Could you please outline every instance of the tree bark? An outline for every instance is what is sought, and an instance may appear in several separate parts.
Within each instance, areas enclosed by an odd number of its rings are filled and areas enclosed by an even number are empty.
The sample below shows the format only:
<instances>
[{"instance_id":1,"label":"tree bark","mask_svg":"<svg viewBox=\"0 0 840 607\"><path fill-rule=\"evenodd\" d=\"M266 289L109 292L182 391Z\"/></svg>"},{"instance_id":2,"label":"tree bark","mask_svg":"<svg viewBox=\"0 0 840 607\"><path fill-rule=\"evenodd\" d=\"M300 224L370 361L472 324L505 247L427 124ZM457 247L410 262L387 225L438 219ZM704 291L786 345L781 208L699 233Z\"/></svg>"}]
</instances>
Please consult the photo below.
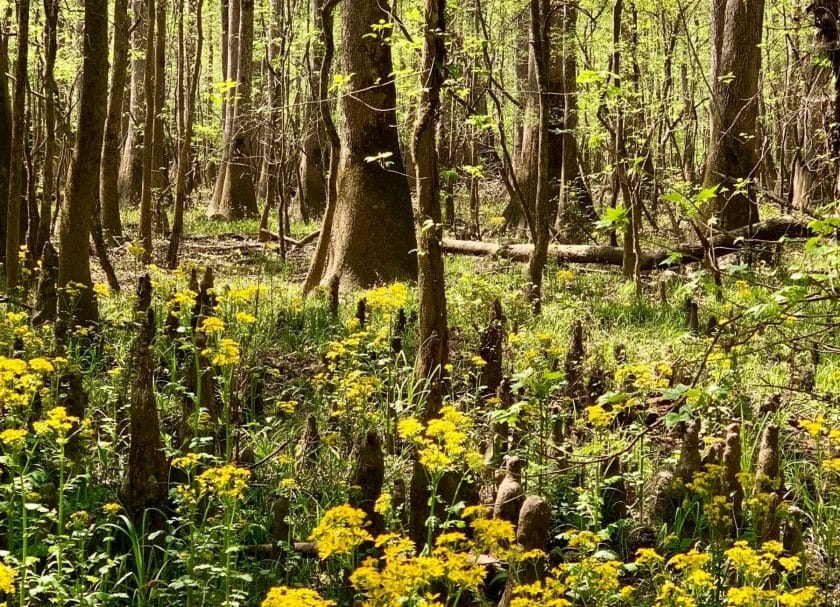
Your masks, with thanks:
<instances>
[{"instance_id":1,"label":"tree bark","mask_svg":"<svg viewBox=\"0 0 840 607\"><path fill-rule=\"evenodd\" d=\"M562 152L559 203L556 226L557 231L566 242L581 242L589 232L586 226L592 224L597 218L593 200L582 169L577 138L578 119L577 51L575 38L578 18L578 1L565 3L562 8L562 21L563 31L561 43L562 77L563 100L561 104L562 112Z\"/></svg>"},{"instance_id":2,"label":"tree bark","mask_svg":"<svg viewBox=\"0 0 840 607\"><path fill-rule=\"evenodd\" d=\"M149 13L147 0L132 0L132 14L134 21L131 37L131 72L127 127L120 166L118 188L120 201L124 204L137 204L141 202L144 170L143 168L146 90L151 98L151 89L146 89L147 82L146 77L147 62L145 55L148 48L149 25L155 16Z\"/></svg>"},{"instance_id":3,"label":"tree bark","mask_svg":"<svg viewBox=\"0 0 840 607\"><path fill-rule=\"evenodd\" d=\"M9 70L8 36L2 32L6 29L4 23L0 30L0 149L11 150L13 124L7 74ZM6 224L6 219L8 207L10 159L10 154L3 154L0 158L0 253L5 254Z\"/></svg>"},{"instance_id":4,"label":"tree bark","mask_svg":"<svg viewBox=\"0 0 840 607\"><path fill-rule=\"evenodd\" d=\"M542 277L547 258L547 254L550 237L549 228L551 221L549 209L550 188L549 159L549 114L550 110L547 98L549 81L548 66L551 35L550 0L530 0L531 38L530 42L537 99L537 127L536 132L526 127L524 138L526 143L524 149L527 153L529 136L536 136L536 162L531 165L536 170L529 178L534 194L534 222L536 230L533 235L534 245L529 261L529 276L528 295L534 314L539 314L541 310L541 295Z\"/></svg>"},{"instance_id":5,"label":"tree bark","mask_svg":"<svg viewBox=\"0 0 840 607\"><path fill-rule=\"evenodd\" d=\"M296 198L297 211L304 222L320 217L325 211L327 194L324 167L324 148L327 143L325 128L318 109L319 81L317 74L323 58L323 48L314 40L309 46L307 67L311 75L308 79L308 97L304 112L304 133L301 145L298 167L299 188ZM316 0L312 0L311 9L315 31L322 31Z\"/></svg>"},{"instance_id":6,"label":"tree bark","mask_svg":"<svg viewBox=\"0 0 840 607\"><path fill-rule=\"evenodd\" d=\"M54 74L54 70L57 52L57 31L59 11L59 0L44 0L45 28L44 36L45 42L44 87L45 102L44 108L45 148L43 164L42 194L38 232L34 254L34 259L40 259L46 242L50 239L52 219L52 208L56 197L55 162L57 148L56 143L56 102L57 90Z\"/></svg>"},{"instance_id":7,"label":"tree bark","mask_svg":"<svg viewBox=\"0 0 840 607\"><path fill-rule=\"evenodd\" d=\"M184 209L187 193L187 174L190 163L196 100L201 69L201 59L203 43L203 23L202 18L203 0L196 0L195 15L196 38L194 48L194 58L193 69L185 101L186 106L184 110L184 130L179 151L176 182L176 194L172 229L167 256L167 264L170 269L177 268L178 250L183 230L183 221Z\"/></svg>"},{"instance_id":8,"label":"tree bark","mask_svg":"<svg viewBox=\"0 0 840 607\"><path fill-rule=\"evenodd\" d=\"M758 163L756 148L756 123L758 104L758 89L761 58L760 45L763 31L764 0L726 0L725 7L721 7L721 0L714 0L712 16L712 67L711 79L712 93L709 147L703 182L704 189L720 184L721 189L716 197L709 201L702 210L701 215L706 221L716 217L720 228L728 230L758 222L755 179Z\"/></svg>"},{"instance_id":9,"label":"tree bark","mask_svg":"<svg viewBox=\"0 0 840 607\"><path fill-rule=\"evenodd\" d=\"M99 317L90 272L89 256L90 222L99 188L100 163L106 113L108 73L108 15L107 0L84 0L84 53L78 127L72 167L69 175L65 206L62 211L59 233L60 247L58 285L60 292L60 309L69 326L93 324ZM72 283L81 286L76 296L63 289Z\"/></svg>"},{"instance_id":10,"label":"tree bark","mask_svg":"<svg viewBox=\"0 0 840 607\"><path fill-rule=\"evenodd\" d=\"M209 217L233 220L256 216L258 212L251 162L253 147L253 128L250 110L251 82L253 71L253 33L254 5L253 0L229 0L229 44L227 54L229 79L237 82L234 96L228 97L223 156L212 200L206 213Z\"/></svg>"},{"instance_id":11,"label":"tree bark","mask_svg":"<svg viewBox=\"0 0 840 607\"><path fill-rule=\"evenodd\" d=\"M420 87L421 91L412 147L412 153L416 167L416 196L418 241L419 345L415 367L415 377L428 387L426 411L427 418L437 414L443 402L445 369L449 357L444 267L441 245L443 230L440 199L440 180L436 139L446 52L444 43L445 27L445 0L426 0L424 42Z\"/></svg>"},{"instance_id":12,"label":"tree bark","mask_svg":"<svg viewBox=\"0 0 840 607\"><path fill-rule=\"evenodd\" d=\"M143 263L151 263L153 248L152 221L153 155L153 139L155 116L155 97L152 93L155 86L155 0L147 0L146 5L148 20L148 27L146 33L146 53L144 71L144 89L150 93L146 98L146 107L143 146L142 194L140 208L140 227L139 234L143 250Z\"/></svg>"},{"instance_id":13,"label":"tree bark","mask_svg":"<svg viewBox=\"0 0 840 607\"><path fill-rule=\"evenodd\" d=\"M119 174L122 114L129 56L129 39L128 0L114 0L114 23L113 66L102 153L102 161L100 191L101 221L106 242L113 245L122 234L122 229L119 205Z\"/></svg>"},{"instance_id":14,"label":"tree bark","mask_svg":"<svg viewBox=\"0 0 840 607\"><path fill-rule=\"evenodd\" d=\"M12 292L17 286L19 277L20 263L19 259L21 206L25 195L23 184L24 140L26 136L26 121L25 102L28 83L27 79L29 31L29 0L20 0L16 3L18 28L17 37L17 55L15 67L15 78L8 194L7 200L5 257L6 287L7 292Z\"/></svg>"},{"instance_id":15,"label":"tree bark","mask_svg":"<svg viewBox=\"0 0 840 607\"><path fill-rule=\"evenodd\" d=\"M319 283L327 285L339 280L348 286L366 287L379 282L412 279L417 276L416 243L409 190L396 129L396 96L390 46L378 37L372 26L391 20L390 14L381 4L367 0L345 0L342 6L342 73L351 74L354 93L342 96L341 104L344 140L338 170L336 203L333 217L325 218L321 238L326 244L318 249L305 285L307 291Z\"/></svg>"}]
</instances>

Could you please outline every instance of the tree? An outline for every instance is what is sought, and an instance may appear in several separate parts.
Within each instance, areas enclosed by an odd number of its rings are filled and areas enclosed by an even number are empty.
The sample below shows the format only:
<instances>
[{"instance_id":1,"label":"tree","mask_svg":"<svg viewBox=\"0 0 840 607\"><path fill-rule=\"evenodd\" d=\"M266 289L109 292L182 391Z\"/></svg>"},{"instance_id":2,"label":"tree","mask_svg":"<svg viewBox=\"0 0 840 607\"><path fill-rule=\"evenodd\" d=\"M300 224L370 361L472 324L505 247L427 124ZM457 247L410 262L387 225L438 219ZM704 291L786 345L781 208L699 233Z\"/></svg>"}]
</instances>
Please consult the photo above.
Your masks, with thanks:
<instances>
[{"instance_id":1,"label":"tree","mask_svg":"<svg viewBox=\"0 0 840 607\"><path fill-rule=\"evenodd\" d=\"M253 0L229 0L229 14L227 59L228 79L236 83L235 91L228 96L224 130L223 154L211 202L207 211L207 216L228 219L239 219L256 216L258 212L251 159L254 144L250 111L251 83L253 72L253 35L254 5Z\"/></svg>"},{"instance_id":2,"label":"tree","mask_svg":"<svg viewBox=\"0 0 840 607\"><path fill-rule=\"evenodd\" d=\"M523 152L527 154L530 148L535 158L535 171L532 177L534 193L534 248L529 261L529 297L535 315L541 311L541 293L542 277L546 262L550 236L549 229L551 221L549 206L550 189L549 158L549 146L554 147L549 140L549 114L551 110L547 98L549 83L549 42L551 38L550 0L530 0L530 42L536 98L536 110L537 128L535 133L526 128L523 138ZM529 135L536 138L535 146L529 142Z\"/></svg>"},{"instance_id":3,"label":"tree","mask_svg":"<svg viewBox=\"0 0 840 607\"><path fill-rule=\"evenodd\" d=\"M113 65L102 153L100 193L101 217L103 231L108 242L113 243L122 235L122 229L119 205L119 192L118 188L122 123L122 109L126 84L129 55L129 37L128 0L115 0L114 7Z\"/></svg>"},{"instance_id":4,"label":"tree","mask_svg":"<svg viewBox=\"0 0 840 607\"><path fill-rule=\"evenodd\" d=\"M154 90L156 81L155 68L155 0L147 0L148 27L146 33L146 52L144 68L144 89L149 93L146 98L142 162L142 189L140 207L140 228L139 233L143 249L143 261L148 264L151 260L153 247L152 228L152 200L154 151L153 146L153 137L156 111Z\"/></svg>"},{"instance_id":5,"label":"tree","mask_svg":"<svg viewBox=\"0 0 840 607\"><path fill-rule=\"evenodd\" d=\"M442 405L445 368L449 358L447 316L442 247L443 228L440 199L440 176L436 140L446 53L444 42L445 24L445 0L426 0L426 11L419 105L412 144L412 153L416 168L416 196L418 243L419 344L415 367L417 379L428 384L426 415L430 417L436 415Z\"/></svg>"},{"instance_id":6,"label":"tree","mask_svg":"<svg viewBox=\"0 0 840 607\"><path fill-rule=\"evenodd\" d=\"M368 286L378 282L414 278L417 273L417 261L412 252L416 246L410 194L396 129L396 95L390 46L383 38L381 23L390 23L391 18L384 5L366 0L346 0L342 5L343 16L341 30L342 54L342 74L351 74L352 93L342 95L340 105L343 118L343 139L337 177L337 195L334 209L327 209L319 242L305 285L307 291L320 283L325 285L340 281L349 286Z\"/></svg>"},{"instance_id":7,"label":"tree","mask_svg":"<svg viewBox=\"0 0 840 607\"><path fill-rule=\"evenodd\" d=\"M719 229L728 230L758 222L759 217L755 185L753 181L758 163L756 151L756 128L761 60L761 44L763 30L764 0L714 0L712 13L711 80L712 96L710 114L709 146L703 181L704 189L720 185L719 193L702 208L702 217L707 220L716 217Z\"/></svg>"},{"instance_id":8,"label":"tree","mask_svg":"<svg viewBox=\"0 0 840 607\"><path fill-rule=\"evenodd\" d=\"M194 62L188 90L185 94L184 122L178 157L176 184L176 193L173 223L167 255L167 264L170 269L174 269L177 265L179 243L183 230L183 220L184 208L187 195L187 174L190 163L196 100L201 69L201 58L203 43L203 25L202 16L203 0L196 0L195 11L196 38L194 45ZM180 16L183 20L183 0L181 6Z\"/></svg>"},{"instance_id":9,"label":"tree","mask_svg":"<svg viewBox=\"0 0 840 607\"><path fill-rule=\"evenodd\" d=\"M84 0L84 44L82 78L77 134L66 194L66 202L61 214L59 232L60 249L58 283L61 294L61 309L64 316L74 324L88 325L98 320L98 311L91 278L89 256L90 224L99 187L101 152L106 117L108 72L108 15L107 0Z\"/></svg>"},{"instance_id":10,"label":"tree","mask_svg":"<svg viewBox=\"0 0 840 607\"><path fill-rule=\"evenodd\" d=\"M29 21L29 0L21 0L17 3L18 43L17 56L15 66L15 83L13 105L11 146L6 219L5 265L6 273L6 290L11 291L17 287L20 266L19 251L21 240L21 207L24 196L23 183L24 141L26 135L26 117L25 106L28 83L27 72L28 65Z\"/></svg>"},{"instance_id":11,"label":"tree","mask_svg":"<svg viewBox=\"0 0 840 607\"><path fill-rule=\"evenodd\" d=\"M55 177L56 137L56 100L57 90L54 73L57 50L57 33L59 10L59 0L44 0L45 30L45 56L43 80L45 101L44 110L45 147L43 165L42 194L39 225L34 254L34 259L41 259L43 248L50 238L51 230L53 201L56 192Z\"/></svg>"},{"instance_id":12,"label":"tree","mask_svg":"<svg viewBox=\"0 0 840 607\"><path fill-rule=\"evenodd\" d=\"M132 13L134 21L131 34L131 73L127 125L120 167L118 189L121 203L140 203L142 196L144 135L144 127L146 112L146 54L148 43L149 25L153 18L147 9L148 0L132 0Z\"/></svg>"},{"instance_id":13,"label":"tree","mask_svg":"<svg viewBox=\"0 0 840 607\"><path fill-rule=\"evenodd\" d=\"M5 31L5 23L0 23L0 148L10 150L13 131L11 105L9 95L7 72L9 68L8 61L8 36ZM6 219L9 188L10 154L3 154L0 158L0 252L5 253Z\"/></svg>"},{"instance_id":14,"label":"tree","mask_svg":"<svg viewBox=\"0 0 840 607\"><path fill-rule=\"evenodd\" d=\"M318 73L323 57L323 48L314 40L309 46L307 66L310 75L307 81L308 98L304 110L303 128L304 132L300 146L300 152L298 166L298 190L296 198L297 209L303 221L309 221L322 215L326 206L326 187L324 171L324 160L327 135L318 108L319 82ZM311 0L314 30L319 32L322 28L316 0Z\"/></svg>"}]
</instances>

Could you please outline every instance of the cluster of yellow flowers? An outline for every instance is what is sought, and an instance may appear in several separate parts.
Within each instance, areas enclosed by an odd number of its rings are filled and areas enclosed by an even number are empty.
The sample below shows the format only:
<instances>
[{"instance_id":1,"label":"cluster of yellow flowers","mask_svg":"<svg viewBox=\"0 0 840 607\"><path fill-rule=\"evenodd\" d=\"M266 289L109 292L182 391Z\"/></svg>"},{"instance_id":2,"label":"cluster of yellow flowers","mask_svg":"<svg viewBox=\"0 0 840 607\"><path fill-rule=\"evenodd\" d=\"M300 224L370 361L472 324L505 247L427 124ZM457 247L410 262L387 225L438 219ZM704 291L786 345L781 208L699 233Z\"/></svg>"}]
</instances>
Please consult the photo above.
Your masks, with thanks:
<instances>
[{"instance_id":1,"label":"cluster of yellow flowers","mask_svg":"<svg viewBox=\"0 0 840 607\"><path fill-rule=\"evenodd\" d=\"M43 435L54 436L59 444L63 444L67 440L67 436L80 421L78 417L68 415L67 410L61 406L57 406L47 412L45 419L33 422L33 428L36 434Z\"/></svg>"},{"instance_id":2,"label":"cluster of yellow flowers","mask_svg":"<svg viewBox=\"0 0 840 607\"><path fill-rule=\"evenodd\" d=\"M248 486L248 480L250 476L250 470L238 467L232 464L228 464L220 467L210 468L198 475L196 479L199 489L203 493L213 494L223 499L241 499Z\"/></svg>"},{"instance_id":3,"label":"cluster of yellow flowers","mask_svg":"<svg viewBox=\"0 0 840 607\"><path fill-rule=\"evenodd\" d=\"M750 547L746 541L739 541L724 552L726 567L722 572L714 573L716 569L712 564L712 555L708 552L695 549L685 553L676 554L667 561L654 550L647 548L638 550L634 565L647 570L649 576L657 582L657 595L654 607L699 607L709 600L716 588L729 585L726 594L726 604L737 607L808 607L820 604L817 588L812 586L790 589L787 580L789 575L796 573L803 566L799 556L783 556L783 545L777 541L764 542L759 550Z\"/></svg>"},{"instance_id":4,"label":"cluster of yellow flowers","mask_svg":"<svg viewBox=\"0 0 840 607\"><path fill-rule=\"evenodd\" d=\"M476 451L468 451L467 446L469 435L473 422L469 416L449 405L442 408L439 417L430 420L425 427L417 418L407 418L399 422L398 431L401 438L412 442L419 448L419 460L430 475L438 475L465 462L470 469L479 470L484 464L484 457Z\"/></svg>"},{"instance_id":5,"label":"cluster of yellow flowers","mask_svg":"<svg viewBox=\"0 0 840 607\"><path fill-rule=\"evenodd\" d=\"M316 543L320 559L326 559L332 556L342 556L350 554L363 542L373 540L372 536L364 528L366 523L364 511L345 504L334 507L326 512L320 522L311 533L309 539Z\"/></svg>"},{"instance_id":6,"label":"cluster of yellow flowers","mask_svg":"<svg viewBox=\"0 0 840 607\"><path fill-rule=\"evenodd\" d=\"M408 289L406 283L396 282L389 285L376 288L367 291L364 296L369 307L389 311L397 310L404 307L407 301Z\"/></svg>"},{"instance_id":7,"label":"cluster of yellow flowers","mask_svg":"<svg viewBox=\"0 0 840 607\"><path fill-rule=\"evenodd\" d=\"M669 364L663 362L655 364L630 364L619 367L614 374L614 379L619 386L629 383L631 387L637 390L646 390L666 388L670 384L670 380L673 374L673 370Z\"/></svg>"},{"instance_id":8,"label":"cluster of yellow flowers","mask_svg":"<svg viewBox=\"0 0 840 607\"><path fill-rule=\"evenodd\" d=\"M324 599L314 590L303 588L292 588L284 586L271 588L266 597L261 604L261 607L333 607L336 602Z\"/></svg>"},{"instance_id":9,"label":"cluster of yellow flowers","mask_svg":"<svg viewBox=\"0 0 840 607\"><path fill-rule=\"evenodd\" d=\"M438 536L434 547L418 555L415 546L408 538L395 534L381 535L376 541L376 546L381 549L381 558L368 557L350 576L350 580L356 590L364 594L363 607L389 607L393 605L410 604L437 605L437 597L432 594L433 587L445 587L449 596L455 597L470 589L477 589L484 579L485 571L469 551L470 543L462 533L452 532Z\"/></svg>"},{"instance_id":10,"label":"cluster of yellow flowers","mask_svg":"<svg viewBox=\"0 0 840 607\"><path fill-rule=\"evenodd\" d=\"M54 363L44 358L34 358L28 361L18 358L8 358L0 355L0 403L9 408L20 408L29 406L33 398L45 385L45 377L55 371Z\"/></svg>"},{"instance_id":11,"label":"cluster of yellow flowers","mask_svg":"<svg viewBox=\"0 0 840 607\"><path fill-rule=\"evenodd\" d=\"M0 592L11 594L15 591L14 581L16 576L16 571L0 560Z\"/></svg>"}]
</instances>

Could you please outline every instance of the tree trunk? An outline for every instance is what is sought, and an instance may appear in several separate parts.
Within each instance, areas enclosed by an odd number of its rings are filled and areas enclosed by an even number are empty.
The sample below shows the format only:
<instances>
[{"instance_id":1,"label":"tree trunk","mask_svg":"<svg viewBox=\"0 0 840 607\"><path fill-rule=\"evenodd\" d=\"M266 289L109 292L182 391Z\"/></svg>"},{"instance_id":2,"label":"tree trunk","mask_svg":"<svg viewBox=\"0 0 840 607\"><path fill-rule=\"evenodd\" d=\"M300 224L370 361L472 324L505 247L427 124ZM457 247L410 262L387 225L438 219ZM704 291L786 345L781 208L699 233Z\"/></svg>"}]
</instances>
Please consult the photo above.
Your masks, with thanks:
<instances>
[{"instance_id":1,"label":"tree trunk","mask_svg":"<svg viewBox=\"0 0 840 607\"><path fill-rule=\"evenodd\" d=\"M40 259L43 249L51 234L52 212L56 190L55 170L56 144L56 102L57 90L54 76L54 72L57 50L57 31L59 11L59 0L44 0L45 28L44 36L45 40L44 89L45 100L44 109L45 147L43 166L42 194L38 234L34 259Z\"/></svg>"},{"instance_id":2,"label":"tree trunk","mask_svg":"<svg viewBox=\"0 0 840 607\"><path fill-rule=\"evenodd\" d=\"M131 73L127 129L120 166L118 188L120 201L125 204L136 204L141 202L143 178L144 133L146 96L146 83L146 73L147 61L144 56L148 48L149 25L155 15L149 13L147 0L132 0L132 14L135 22L131 35Z\"/></svg>"},{"instance_id":3,"label":"tree trunk","mask_svg":"<svg viewBox=\"0 0 840 607\"><path fill-rule=\"evenodd\" d=\"M203 0L196 0L195 15L196 38L194 46L194 61L192 74L185 100L184 117L184 130L179 151L176 182L176 194L172 229L167 256L167 264L170 269L177 267L178 249L183 230L183 221L184 209L187 193L187 174L190 163L192 138L195 114L196 100L201 69L201 59L203 43L203 25L202 18Z\"/></svg>"},{"instance_id":4,"label":"tree trunk","mask_svg":"<svg viewBox=\"0 0 840 607\"><path fill-rule=\"evenodd\" d=\"M412 153L416 166L416 200L418 223L418 243L419 345L415 367L417 379L428 387L426 418L435 417L442 404L445 367L448 362L448 334L444 277L444 265L441 245L443 228L440 201L440 180L436 140L436 126L440 109L440 94L443 81L446 52L444 43L445 21L445 0L426 0L426 12L421 80L421 92L412 148Z\"/></svg>"},{"instance_id":5,"label":"tree trunk","mask_svg":"<svg viewBox=\"0 0 840 607\"><path fill-rule=\"evenodd\" d=\"M29 0L20 0L16 3L18 28L17 37L17 55L15 67L15 81L12 128L8 196L7 200L5 261L6 279L6 291L11 292L16 288L19 277L20 263L19 259L21 206L25 193L23 187L24 140L26 136L26 120L25 103L28 79L27 81L29 29Z\"/></svg>"},{"instance_id":6,"label":"tree trunk","mask_svg":"<svg viewBox=\"0 0 840 607\"><path fill-rule=\"evenodd\" d=\"M228 78L237 82L235 94L227 100L227 115L222 162L211 202L207 211L207 216L228 219L239 219L256 216L258 212L251 162L253 147L253 128L250 107L252 69L254 4L252 0L229 0L229 17Z\"/></svg>"},{"instance_id":7,"label":"tree trunk","mask_svg":"<svg viewBox=\"0 0 840 607\"><path fill-rule=\"evenodd\" d=\"M309 46L307 67L310 71L308 97L304 112L304 133L301 145L298 167L299 188L296 198L297 209L304 223L319 217L324 213L326 205L326 187L323 162L326 136L323 122L317 109L319 90L319 82L317 74L323 58L323 50L315 40ZM322 30L316 0L311 1L315 32Z\"/></svg>"},{"instance_id":8,"label":"tree trunk","mask_svg":"<svg viewBox=\"0 0 840 607\"><path fill-rule=\"evenodd\" d=\"M62 211L59 233L60 246L58 284L59 290L73 283L82 285L76 297L66 291L60 292L61 312L69 321L68 327L76 324L89 325L99 318L90 272L89 255L90 222L99 186L101 152L106 114L108 73L108 17L107 0L84 0L84 54L78 128L73 161L69 177L65 205Z\"/></svg>"},{"instance_id":9,"label":"tree trunk","mask_svg":"<svg viewBox=\"0 0 840 607\"><path fill-rule=\"evenodd\" d=\"M0 27L0 149L11 150L11 145L13 125L7 74L9 69L8 58L8 36L3 33L4 27ZM6 222L9 186L10 154L3 154L0 158L0 253L5 254Z\"/></svg>"},{"instance_id":10,"label":"tree trunk","mask_svg":"<svg viewBox=\"0 0 840 607\"><path fill-rule=\"evenodd\" d=\"M352 74L353 95L342 95L341 108L344 119L344 136L337 178L337 197L333 217L327 212L318 249L304 287L309 290L319 283L327 285L339 280L350 286L366 287L381 282L414 278L417 273L417 260L412 252L416 247L410 195L396 129L396 96L390 46L373 33L372 27L381 21L390 22L389 12L377 3L366 0L345 0L342 6L342 74Z\"/></svg>"},{"instance_id":11,"label":"tree trunk","mask_svg":"<svg viewBox=\"0 0 840 607\"><path fill-rule=\"evenodd\" d=\"M536 131L526 124L523 150L526 152L534 146L529 147L529 138L536 136L535 162L528 163L532 168L529 172L528 183L523 187L534 189L534 247L529 260L529 290L528 294L534 314L539 314L541 310L541 293L542 277L547 258L547 253L550 237L549 228L551 221L549 206L550 190L549 155L549 114L550 110L546 94L549 92L549 46L551 38L551 23L549 0L530 0L531 38L530 43L537 99L537 126Z\"/></svg>"},{"instance_id":12,"label":"tree trunk","mask_svg":"<svg viewBox=\"0 0 840 607\"><path fill-rule=\"evenodd\" d=\"M815 61L805 67L806 90L800 122L800 139L795 152L791 197L793 208L805 212L812 211L815 203L831 199L834 191L838 189L836 183L832 183L832 168L837 172L837 164L840 159L840 125L836 124L840 112L840 84L837 80L840 75L840 30L837 25L840 12L840 0L819 0L806 9L812 14L814 26L816 30L815 47L827 62ZM831 96L827 95L834 76L834 89ZM830 113L825 112L827 107L832 108Z\"/></svg>"},{"instance_id":13,"label":"tree trunk","mask_svg":"<svg viewBox=\"0 0 840 607\"><path fill-rule=\"evenodd\" d=\"M702 217L707 220L717 218L719 228L727 230L758 222L755 179L758 162L756 151L756 122L758 103L758 89L761 54L760 47L763 30L764 0L726 0L725 7L721 7L722 0L714 0L713 5L712 71L711 76L712 96L709 147L703 182L704 189L720 184L722 190L702 208Z\"/></svg>"},{"instance_id":14,"label":"tree trunk","mask_svg":"<svg viewBox=\"0 0 840 607\"><path fill-rule=\"evenodd\" d=\"M139 234L143 249L143 263L151 263L153 248L152 221L152 186L153 164L153 137L155 117L155 97L152 93L155 86L155 0L147 0L148 27L146 33L146 54L144 70L144 89L150 93L146 98L146 108L143 145L143 151L142 194L140 208L140 227Z\"/></svg>"},{"instance_id":15,"label":"tree trunk","mask_svg":"<svg viewBox=\"0 0 840 607\"><path fill-rule=\"evenodd\" d=\"M576 33L578 10L578 2L570 2L563 5L561 21L563 28L561 47L563 103L561 101L562 114L562 151L559 204L556 226L557 230L566 242L578 242L584 239L589 231L586 226L594 222L597 218L593 200L582 170L577 139L578 120L577 65L577 56Z\"/></svg>"},{"instance_id":16,"label":"tree trunk","mask_svg":"<svg viewBox=\"0 0 840 607\"><path fill-rule=\"evenodd\" d=\"M100 191L101 221L106 241L111 244L116 244L117 239L122 236L122 229L119 205L119 188L118 190L121 135L122 113L129 55L129 39L128 0L114 0L114 25L113 62L108 110L103 143Z\"/></svg>"},{"instance_id":17,"label":"tree trunk","mask_svg":"<svg viewBox=\"0 0 840 607\"><path fill-rule=\"evenodd\" d=\"M163 204L167 180L166 148L163 113L166 102L166 0L157 0L155 15L155 42L154 69L155 73L154 92L154 107L152 145L152 167L151 184L154 196L153 217L155 231L159 234L163 234L165 223Z\"/></svg>"}]
</instances>

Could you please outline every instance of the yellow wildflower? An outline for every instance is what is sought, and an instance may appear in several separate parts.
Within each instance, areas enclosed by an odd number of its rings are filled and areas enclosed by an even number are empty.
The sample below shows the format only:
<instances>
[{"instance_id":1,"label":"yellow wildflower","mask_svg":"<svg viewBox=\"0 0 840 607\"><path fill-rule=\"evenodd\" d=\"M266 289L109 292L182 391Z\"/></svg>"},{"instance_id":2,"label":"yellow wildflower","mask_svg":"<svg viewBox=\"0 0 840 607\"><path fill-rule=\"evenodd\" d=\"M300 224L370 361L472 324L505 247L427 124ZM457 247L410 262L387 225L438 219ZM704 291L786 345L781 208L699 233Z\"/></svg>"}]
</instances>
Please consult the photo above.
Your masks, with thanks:
<instances>
[{"instance_id":1,"label":"yellow wildflower","mask_svg":"<svg viewBox=\"0 0 840 607\"><path fill-rule=\"evenodd\" d=\"M232 464L228 464L223 466L215 468L210 468L199 475L196 479L202 492L213 493L217 495L221 498L240 499L247 487L247 481L250 476L250 470L238 467Z\"/></svg>"},{"instance_id":2,"label":"yellow wildflower","mask_svg":"<svg viewBox=\"0 0 840 607\"><path fill-rule=\"evenodd\" d=\"M332 508L326 512L320 522L309 536L310 540L315 542L321 559L326 559L333 555L342 556L348 554L365 541L372 541L373 537L363 528L365 524L365 512L346 504Z\"/></svg>"},{"instance_id":3,"label":"yellow wildflower","mask_svg":"<svg viewBox=\"0 0 840 607\"><path fill-rule=\"evenodd\" d=\"M261 607L331 607L335 605L333 601L322 598L316 591L310 589L300 588L292 588L281 586L270 589L266 597L261 604Z\"/></svg>"},{"instance_id":4,"label":"yellow wildflower","mask_svg":"<svg viewBox=\"0 0 840 607\"><path fill-rule=\"evenodd\" d=\"M0 591L10 594L14 593L15 590L14 581L16 574L15 570L11 568L2 561L0 561Z\"/></svg>"},{"instance_id":5,"label":"yellow wildflower","mask_svg":"<svg viewBox=\"0 0 840 607\"><path fill-rule=\"evenodd\" d=\"M21 445L28 433L26 429L6 429L0 433L0 444L14 448Z\"/></svg>"},{"instance_id":6,"label":"yellow wildflower","mask_svg":"<svg viewBox=\"0 0 840 607\"><path fill-rule=\"evenodd\" d=\"M201 325L201 328L204 333L208 335L223 333L225 329L225 323L219 317L211 316L204 319Z\"/></svg>"}]
</instances>

